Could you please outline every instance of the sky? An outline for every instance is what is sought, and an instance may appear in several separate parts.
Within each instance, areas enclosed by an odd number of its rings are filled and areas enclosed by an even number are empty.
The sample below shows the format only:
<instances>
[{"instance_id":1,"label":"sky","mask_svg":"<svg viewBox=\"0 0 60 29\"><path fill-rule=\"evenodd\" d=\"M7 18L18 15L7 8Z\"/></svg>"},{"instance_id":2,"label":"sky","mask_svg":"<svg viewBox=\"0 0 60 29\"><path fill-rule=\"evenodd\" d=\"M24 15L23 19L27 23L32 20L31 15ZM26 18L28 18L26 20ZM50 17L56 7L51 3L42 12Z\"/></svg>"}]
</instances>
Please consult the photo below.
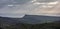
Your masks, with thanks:
<instances>
[{"instance_id":1,"label":"sky","mask_svg":"<svg viewBox=\"0 0 60 29\"><path fill-rule=\"evenodd\" d=\"M60 12L59 7L60 7L59 0L0 0L0 16L5 17L20 18L22 18L25 14L32 15L42 15L55 16L59 16L60 15L59 12L60 14L59 10Z\"/></svg>"}]
</instances>

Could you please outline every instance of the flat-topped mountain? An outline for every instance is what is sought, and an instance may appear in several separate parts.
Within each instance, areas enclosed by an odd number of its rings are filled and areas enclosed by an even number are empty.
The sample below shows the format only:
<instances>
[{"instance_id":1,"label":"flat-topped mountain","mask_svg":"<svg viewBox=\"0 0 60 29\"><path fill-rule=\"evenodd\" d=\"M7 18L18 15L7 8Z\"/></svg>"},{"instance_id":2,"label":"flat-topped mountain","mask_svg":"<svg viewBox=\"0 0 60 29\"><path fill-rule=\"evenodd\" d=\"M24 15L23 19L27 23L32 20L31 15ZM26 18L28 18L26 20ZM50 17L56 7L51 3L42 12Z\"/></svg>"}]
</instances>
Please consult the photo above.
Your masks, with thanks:
<instances>
[{"instance_id":1,"label":"flat-topped mountain","mask_svg":"<svg viewBox=\"0 0 60 29\"><path fill-rule=\"evenodd\" d=\"M60 19L60 17L49 16L37 15L26 15L22 18L22 22L25 22L31 24L35 24L46 23L50 22L59 21Z\"/></svg>"},{"instance_id":2,"label":"flat-topped mountain","mask_svg":"<svg viewBox=\"0 0 60 29\"><path fill-rule=\"evenodd\" d=\"M16 27L17 26L20 28L21 26L24 26L24 24L28 26L27 24L36 25L34 24L38 24L51 23L55 22L54 23L56 22L59 23L60 19L60 17L48 16L36 15L26 15L22 18L14 18L4 17L0 17L0 27L4 27L8 26L13 25ZM16 25L17 23L18 25ZM19 26L20 24L20 27Z\"/></svg>"},{"instance_id":3,"label":"flat-topped mountain","mask_svg":"<svg viewBox=\"0 0 60 29\"><path fill-rule=\"evenodd\" d=\"M60 21L60 17L48 16L36 15L26 15L22 18L14 18L4 17L0 17L0 21L2 22L13 23L13 24L16 23L20 23L18 22L22 23L33 24L35 24L46 23L57 21Z\"/></svg>"}]
</instances>

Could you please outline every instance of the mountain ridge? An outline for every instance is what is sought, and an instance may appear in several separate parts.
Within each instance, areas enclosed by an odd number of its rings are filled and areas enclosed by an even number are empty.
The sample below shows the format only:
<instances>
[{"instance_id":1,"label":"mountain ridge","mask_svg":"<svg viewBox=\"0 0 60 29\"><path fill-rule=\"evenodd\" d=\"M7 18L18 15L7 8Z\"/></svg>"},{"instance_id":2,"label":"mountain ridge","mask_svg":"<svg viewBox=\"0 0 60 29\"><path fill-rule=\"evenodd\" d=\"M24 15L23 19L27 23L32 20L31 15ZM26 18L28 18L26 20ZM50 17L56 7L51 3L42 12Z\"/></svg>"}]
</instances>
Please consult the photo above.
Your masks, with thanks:
<instances>
[{"instance_id":1,"label":"mountain ridge","mask_svg":"<svg viewBox=\"0 0 60 29\"><path fill-rule=\"evenodd\" d=\"M20 22L24 23L33 24L37 24L50 22L56 21L60 21L60 17L49 16L45 16L39 15L41 16L37 15L26 15L22 18L14 18L4 17L0 17L0 20L4 21L2 20L6 21L10 22L9 21L13 23L13 22L17 23L18 22L22 23Z\"/></svg>"}]
</instances>

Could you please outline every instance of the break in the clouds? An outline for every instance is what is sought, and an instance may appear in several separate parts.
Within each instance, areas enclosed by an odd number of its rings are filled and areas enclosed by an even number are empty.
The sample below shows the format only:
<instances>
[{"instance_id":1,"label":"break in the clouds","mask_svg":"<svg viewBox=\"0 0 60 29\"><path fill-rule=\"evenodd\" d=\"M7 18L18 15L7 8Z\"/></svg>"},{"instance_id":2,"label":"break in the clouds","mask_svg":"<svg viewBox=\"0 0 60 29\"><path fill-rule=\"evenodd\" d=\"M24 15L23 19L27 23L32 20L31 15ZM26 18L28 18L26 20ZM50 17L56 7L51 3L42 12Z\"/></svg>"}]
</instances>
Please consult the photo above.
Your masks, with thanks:
<instances>
[{"instance_id":1,"label":"break in the clouds","mask_svg":"<svg viewBox=\"0 0 60 29\"><path fill-rule=\"evenodd\" d=\"M6 17L10 17L17 18L15 17L19 18L22 17L26 14L31 15L51 15L49 16L57 15L58 17L58 14L60 13L59 10L60 3L59 5L59 0L0 0L0 16Z\"/></svg>"}]
</instances>

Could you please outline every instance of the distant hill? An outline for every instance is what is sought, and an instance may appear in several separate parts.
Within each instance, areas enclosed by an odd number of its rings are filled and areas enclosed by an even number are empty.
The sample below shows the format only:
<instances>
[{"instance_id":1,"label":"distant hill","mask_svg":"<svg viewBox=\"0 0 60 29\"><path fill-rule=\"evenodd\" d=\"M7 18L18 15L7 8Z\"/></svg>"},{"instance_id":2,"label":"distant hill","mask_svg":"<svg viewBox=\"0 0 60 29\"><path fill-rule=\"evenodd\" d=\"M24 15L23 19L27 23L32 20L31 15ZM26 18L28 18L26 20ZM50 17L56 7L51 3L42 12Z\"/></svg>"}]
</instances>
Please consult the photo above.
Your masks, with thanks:
<instances>
[{"instance_id":1,"label":"distant hill","mask_svg":"<svg viewBox=\"0 0 60 29\"><path fill-rule=\"evenodd\" d=\"M14 18L4 17L0 17L0 21L3 22L10 23L8 24L20 23L18 22L22 23L33 24L38 24L51 22L58 21L60 21L60 17L48 16L36 15L26 15L22 18Z\"/></svg>"},{"instance_id":2,"label":"distant hill","mask_svg":"<svg viewBox=\"0 0 60 29\"><path fill-rule=\"evenodd\" d=\"M49 16L37 15L26 15L22 18L21 22L25 22L31 24L35 24L46 23L50 22L59 21L60 19L60 17Z\"/></svg>"},{"instance_id":3,"label":"distant hill","mask_svg":"<svg viewBox=\"0 0 60 29\"><path fill-rule=\"evenodd\" d=\"M48 23L48 24L56 24L56 23L59 24L60 23L60 17L54 17L54 16L42 16L41 14L39 17L38 15L25 15L23 18L9 18L9 17L0 17L0 27L6 27L6 26L9 26L12 25L13 28L16 28L17 27L17 28L19 27L20 28L20 27L24 27L24 26L30 26L30 27L35 26L35 29L37 26L40 26L41 27L41 24L43 24L42 26L44 25L47 26L44 23ZM14 25L15 27L13 27ZM11 28L9 27L9 28ZM36 25L36 26L35 26ZM59 25L58 26L59 26Z\"/></svg>"}]
</instances>

